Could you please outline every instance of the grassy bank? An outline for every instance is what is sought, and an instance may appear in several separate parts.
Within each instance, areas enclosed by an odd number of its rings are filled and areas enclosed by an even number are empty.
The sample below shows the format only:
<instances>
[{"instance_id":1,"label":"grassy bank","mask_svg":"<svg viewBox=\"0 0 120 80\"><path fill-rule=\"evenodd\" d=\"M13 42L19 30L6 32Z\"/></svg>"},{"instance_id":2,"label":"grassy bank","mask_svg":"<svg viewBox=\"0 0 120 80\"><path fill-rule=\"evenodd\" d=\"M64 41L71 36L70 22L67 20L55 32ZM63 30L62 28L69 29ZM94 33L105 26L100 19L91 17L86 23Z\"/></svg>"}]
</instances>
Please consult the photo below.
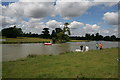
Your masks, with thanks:
<instances>
[{"instance_id":1,"label":"grassy bank","mask_svg":"<svg viewBox=\"0 0 120 80\"><path fill-rule=\"evenodd\" d=\"M52 40L48 39L37 38L23 37L20 37L16 38L2 38L7 40L2 42L4 44L6 44L19 43L37 43L50 42Z\"/></svg>"},{"instance_id":2,"label":"grassy bank","mask_svg":"<svg viewBox=\"0 0 120 80\"><path fill-rule=\"evenodd\" d=\"M52 40L50 39L44 39L40 38L28 37L19 37L15 38L0 38L1 39L5 39L7 41L4 41L0 42L0 43L5 44L11 44L24 43L39 43L50 42ZM71 40L68 42L82 42L89 41L91 40Z\"/></svg>"},{"instance_id":3,"label":"grassy bank","mask_svg":"<svg viewBox=\"0 0 120 80\"><path fill-rule=\"evenodd\" d=\"M71 40L68 42L87 42L91 40L89 40Z\"/></svg>"},{"instance_id":4,"label":"grassy bank","mask_svg":"<svg viewBox=\"0 0 120 80\"><path fill-rule=\"evenodd\" d=\"M109 49L104 49L100 51L101 50L93 50L86 52L80 53L82 52L71 52L58 55L47 55L31 56L27 57L27 58L15 61L3 62L3 78L77 78L75 77L84 78L115 78L117 77L117 73L118 61L116 61L118 54L118 49L116 48L113 48Z\"/></svg>"}]
</instances>

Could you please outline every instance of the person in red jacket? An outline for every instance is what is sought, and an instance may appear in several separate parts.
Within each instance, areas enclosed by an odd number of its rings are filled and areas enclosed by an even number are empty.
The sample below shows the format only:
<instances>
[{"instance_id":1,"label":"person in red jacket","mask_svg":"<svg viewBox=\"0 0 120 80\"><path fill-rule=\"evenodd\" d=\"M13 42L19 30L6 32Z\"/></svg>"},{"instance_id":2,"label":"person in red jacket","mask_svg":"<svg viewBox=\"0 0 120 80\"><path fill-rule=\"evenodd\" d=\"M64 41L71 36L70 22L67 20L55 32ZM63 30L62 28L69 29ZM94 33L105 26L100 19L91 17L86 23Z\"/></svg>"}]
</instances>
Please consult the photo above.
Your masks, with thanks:
<instances>
[{"instance_id":1,"label":"person in red jacket","mask_svg":"<svg viewBox=\"0 0 120 80\"><path fill-rule=\"evenodd\" d=\"M102 44L101 42L99 45L100 50L102 50L103 45Z\"/></svg>"}]
</instances>

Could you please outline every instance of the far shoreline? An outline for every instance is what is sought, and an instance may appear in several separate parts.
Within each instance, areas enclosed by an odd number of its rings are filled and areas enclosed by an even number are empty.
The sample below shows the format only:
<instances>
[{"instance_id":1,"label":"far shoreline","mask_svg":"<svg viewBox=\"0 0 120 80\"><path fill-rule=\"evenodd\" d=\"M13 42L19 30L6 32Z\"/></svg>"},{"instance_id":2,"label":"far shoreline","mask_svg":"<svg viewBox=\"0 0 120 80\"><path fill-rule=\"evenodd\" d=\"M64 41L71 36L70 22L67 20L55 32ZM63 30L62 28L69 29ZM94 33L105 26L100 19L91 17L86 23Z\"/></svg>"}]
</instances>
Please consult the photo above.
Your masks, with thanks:
<instances>
[{"instance_id":1,"label":"far shoreline","mask_svg":"<svg viewBox=\"0 0 120 80\"><path fill-rule=\"evenodd\" d=\"M35 43L49 43L53 40L49 39L38 38L30 37L20 37L16 38L0 38L5 40L4 41L0 41L0 44L22 44ZM95 40L71 40L69 41L67 42L84 42L97 41ZM120 41L109 41L112 42L120 42ZM105 41L103 40L97 40L100 41ZM58 44L60 44L59 42Z\"/></svg>"}]
</instances>

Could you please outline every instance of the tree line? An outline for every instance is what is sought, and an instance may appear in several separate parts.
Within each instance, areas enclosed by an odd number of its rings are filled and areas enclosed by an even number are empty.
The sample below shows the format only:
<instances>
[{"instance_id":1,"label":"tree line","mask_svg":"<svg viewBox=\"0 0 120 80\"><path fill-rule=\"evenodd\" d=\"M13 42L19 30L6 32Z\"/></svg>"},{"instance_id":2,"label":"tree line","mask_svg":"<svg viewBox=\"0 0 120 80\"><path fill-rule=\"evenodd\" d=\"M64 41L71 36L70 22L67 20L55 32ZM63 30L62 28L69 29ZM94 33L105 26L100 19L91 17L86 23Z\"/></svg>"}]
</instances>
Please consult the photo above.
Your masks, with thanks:
<instances>
[{"instance_id":1,"label":"tree line","mask_svg":"<svg viewBox=\"0 0 120 80\"><path fill-rule=\"evenodd\" d=\"M70 35L70 30L67 26L69 25L69 23L65 23L64 26L64 28L63 29L59 28L55 28L52 32L52 34L49 33L49 28L43 28L42 33L40 34L30 33L32 32L27 33L23 33L22 29L20 28L15 27L17 26L2 29L0 33L1 33L2 36L9 38L24 37L37 37L47 39L52 39L53 43L61 43L69 41L70 39L68 35ZM65 33L68 32L68 34Z\"/></svg>"},{"instance_id":2,"label":"tree line","mask_svg":"<svg viewBox=\"0 0 120 80\"><path fill-rule=\"evenodd\" d=\"M118 39L115 35L107 36L103 36L98 33L94 34L90 34L86 33L85 36L80 36L82 37L78 36L71 36L70 39L75 40L93 40L98 41L98 40L111 41L119 41L120 39L119 37Z\"/></svg>"},{"instance_id":3,"label":"tree line","mask_svg":"<svg viewBox=\"0 0 120 80\"><path fill-rule=\"evenodd\" d=\"M70 40L98 40L113 41L117 41L120 39L118 38L114 35L110 36L103 36L98 33L94 34L90 34L86 33L85 36L69 36L70 34L70 28L69 30L68 25L70 24L66 23L65 22L64 27L63 29L59 28L54 28L56 29L52 30L52 32L50 35L49 28L43 28L42 33L40 34L30 33L32 32L27 33L23 33L22 29L20 28L15 27L17 26L6 28L5 28L1 30L2 36L9 38L24 37L37 37L47 39L52 39L53 43L55 43L60 42L60 43L69 41Z\"/></svg>"}]
</instances>

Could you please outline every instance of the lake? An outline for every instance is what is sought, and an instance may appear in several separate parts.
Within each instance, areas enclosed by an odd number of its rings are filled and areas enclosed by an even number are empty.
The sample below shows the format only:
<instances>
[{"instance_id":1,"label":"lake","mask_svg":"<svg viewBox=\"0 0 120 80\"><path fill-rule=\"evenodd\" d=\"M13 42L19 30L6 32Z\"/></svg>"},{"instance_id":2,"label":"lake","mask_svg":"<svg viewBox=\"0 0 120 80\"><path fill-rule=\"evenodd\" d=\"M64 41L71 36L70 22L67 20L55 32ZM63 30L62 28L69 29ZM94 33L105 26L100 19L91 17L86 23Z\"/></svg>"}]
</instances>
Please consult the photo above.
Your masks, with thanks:
<instances>
[{"instance_id":1,"label":"lake","mask_svg":"<svg viewBox=\"0 0 120 80\"><path fill-rule=\"evenodd\" d=\"M75 49L79 49L81 44L82 45L84 46L85 45L89 46L90 50L95 50L96 48L95 43L96 45L96 41L91 41L89 42L69 42L61 44L45 45L42 43L37 43L21 44L1 44L2 46L2 60L5 61L10 61L23 58L27 57L29 54L38 54L36 55L45 54L58 54L71 51L75 51ZM107 48L118 47L118 42L101 41L100 41L98 43L102 42L101 43L103 44L103 48Z\"/></svg>"}]
</instances>

